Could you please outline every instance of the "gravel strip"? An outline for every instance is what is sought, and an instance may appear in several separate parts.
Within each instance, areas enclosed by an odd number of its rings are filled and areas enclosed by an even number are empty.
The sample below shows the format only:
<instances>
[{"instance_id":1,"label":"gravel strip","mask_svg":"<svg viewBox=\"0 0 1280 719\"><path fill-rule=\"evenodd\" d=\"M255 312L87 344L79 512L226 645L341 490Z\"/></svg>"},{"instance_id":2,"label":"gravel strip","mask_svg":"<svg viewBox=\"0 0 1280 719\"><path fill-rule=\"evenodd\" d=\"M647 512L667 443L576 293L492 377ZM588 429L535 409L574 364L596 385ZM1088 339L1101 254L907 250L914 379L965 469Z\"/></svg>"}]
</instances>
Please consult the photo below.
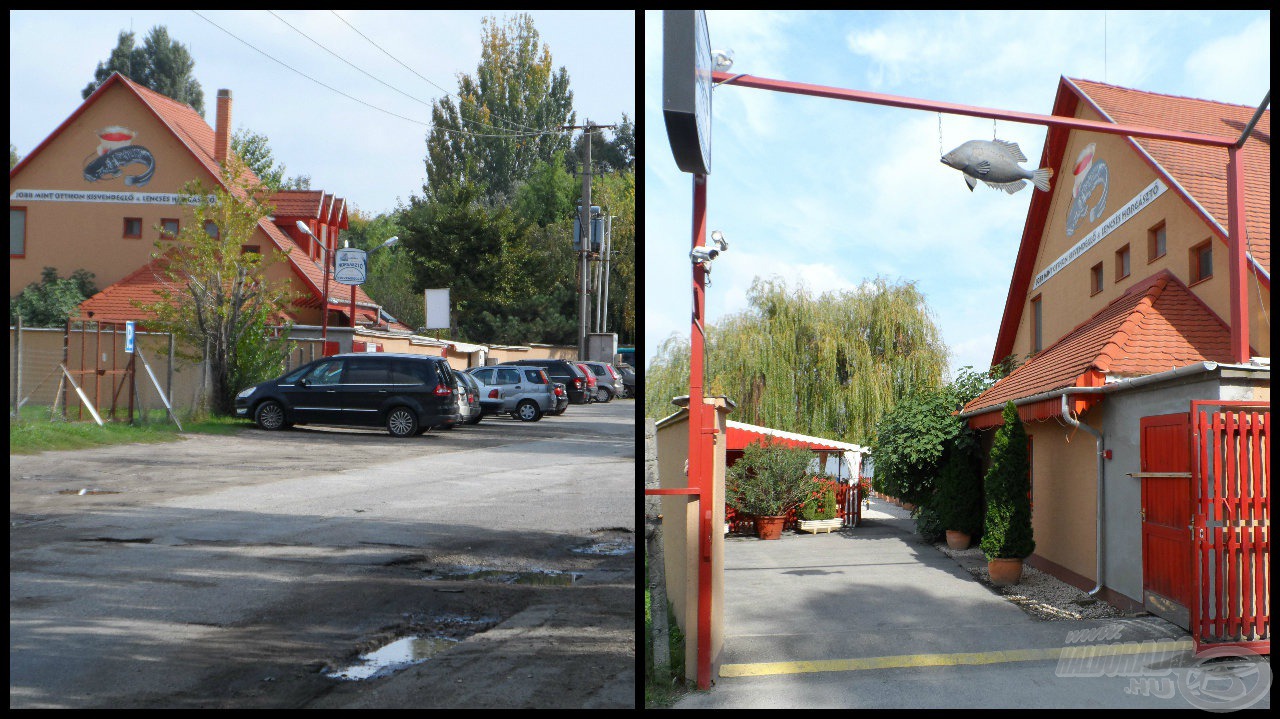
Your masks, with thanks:
<instances>
[{"instance_id":1,"label":"gravel strip","mask_svg":"<svg viewBox=\"0 0 1280 719\"><path fill-rule=\"evenodd\" d=\"M979 547L973 546L965 550L951 550L944 541L933 545L940 551L955 560L982 583L1035 618L1048 621L1062 621L1137 616L1121 610L1101 600L1091 598L1083 591L1031 566L1024 563L1020 583L1007 587L998 587L991 583L985 559Z\"/></svg>"}]
</instances>

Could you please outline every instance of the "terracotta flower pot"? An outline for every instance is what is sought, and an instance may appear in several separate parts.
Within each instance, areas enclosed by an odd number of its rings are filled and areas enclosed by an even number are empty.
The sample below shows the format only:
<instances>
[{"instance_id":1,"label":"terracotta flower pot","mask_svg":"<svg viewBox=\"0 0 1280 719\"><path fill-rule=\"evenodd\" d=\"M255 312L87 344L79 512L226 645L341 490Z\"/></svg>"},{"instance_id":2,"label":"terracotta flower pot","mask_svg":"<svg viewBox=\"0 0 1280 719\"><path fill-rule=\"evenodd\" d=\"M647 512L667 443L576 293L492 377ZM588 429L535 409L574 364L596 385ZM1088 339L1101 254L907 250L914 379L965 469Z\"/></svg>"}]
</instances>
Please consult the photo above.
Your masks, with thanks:
<instances>
[{"instance_id":1,"label":"terracotta flower pot","mask_svg":"<svg viewBox=\"0 0 1280 719\"><path fill-rule=\"evenodd\" d=\"M1009 586L1019 583L1022 572L1022 558L997 558L988 560L988 565L991 581L997 586Z\"/></svg>"},{"instance_id":2,"label":"terracotta flower pot","mask_svg":"<svg viewBox=\"0 0 1280 719\"><path fill-rule=\"evenodd\" d=\"M946 530L946 539L948 547L953 550L965 550L970 546L971 540L971 535L962 532L950 530Z\"/></svg>"},{"instance_id":3,"label":"terracotta flower pot","mask_svg":"<svg viewBox=\"0 0 1280 719\"><path fill-rule=\"evenodd\" d=\"M755 521L758 537L763 540L774 540L779 539L786 519L785 515L781 516L758 516Z\"/></svg>"},{"instance_id":4,"label":"terracotta flower pot","mask_svg":"<svg viewBox=\"0 0 1280 719\"><path fill-rule=\"evenodd\" d=\"M907 502L901 502L900 505L902 508L908 511L912 511L916 508L915 504Z\"/></svg>"}]
</instances>

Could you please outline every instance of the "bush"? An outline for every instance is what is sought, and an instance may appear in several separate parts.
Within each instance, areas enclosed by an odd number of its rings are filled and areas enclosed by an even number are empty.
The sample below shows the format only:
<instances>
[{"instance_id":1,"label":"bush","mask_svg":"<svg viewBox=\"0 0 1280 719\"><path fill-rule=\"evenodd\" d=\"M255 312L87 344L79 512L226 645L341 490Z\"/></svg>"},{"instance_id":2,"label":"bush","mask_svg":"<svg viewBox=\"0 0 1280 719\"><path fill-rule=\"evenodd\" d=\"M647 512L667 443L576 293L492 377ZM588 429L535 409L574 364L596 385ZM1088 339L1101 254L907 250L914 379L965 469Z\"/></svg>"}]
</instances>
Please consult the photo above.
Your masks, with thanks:
<instances>
[{"instance_id":1,"label":"bush","mask_svg":"<svg viewBox=\"0 0 1280 719\"><path fill-rule=\"evenodd\" d=\"M1035 545L1032 533L1029 493L1029 461L1027 449L1027 436L1013 403L1009 401L1004 408L1004 424L996 433L991 453L992 464L985 477L986 511L981 549L988 559L1005 558L1025 558L1034 551Z\"/></svg>"},{"instance_id":2,"label":"bush","mask_svg":"<svg viewBox=\"0 0 1280 719\"><path fill-rule=\"evenodd\" d=\"M810 498L819 487L807 469L814 456L809 450L763 439L747 445L744 450L744 456L726 472L726 497L728 504L739 511L758 516L780 516Z\"/></svg>"},{"instance_id":3,"label":"bush","mask_svg":"<svg viewBox=\"0 0 1280 719\"><path fill-rule=\"evenodd\" d=\"M815 490L811 498L801 505L798 511L799 519L807 521L833 519L837 517L837 501L834 485L828 481L822 481L823 489Z\"/></svg>"},{"instance_id":4,"label":"bush","mask_svg":"<svg viewBox=\"0 0 1280 719\"><path fill-rule=\"evenodd\" d=\"M945 538L946 528L940 518L937 508L931 504L919 505L912 511L911 516L916 520L916 530L923 540L929 543L935 543Z\"/></svg>"},{"instance_id":5,"label":"bush","mask_svg":"<svg viewBox=\"0 0 1280 719\"><path fill-rule=\"evenodd\" d=\"M944 529L961 532L973 536L978 535L982 528L984 514L983 499L983 477L981 471L981 459L975 434L966 428L948 444L946 461L938 479L938 492L932 503L937 510Z\"/></svg>"}]
</instances>

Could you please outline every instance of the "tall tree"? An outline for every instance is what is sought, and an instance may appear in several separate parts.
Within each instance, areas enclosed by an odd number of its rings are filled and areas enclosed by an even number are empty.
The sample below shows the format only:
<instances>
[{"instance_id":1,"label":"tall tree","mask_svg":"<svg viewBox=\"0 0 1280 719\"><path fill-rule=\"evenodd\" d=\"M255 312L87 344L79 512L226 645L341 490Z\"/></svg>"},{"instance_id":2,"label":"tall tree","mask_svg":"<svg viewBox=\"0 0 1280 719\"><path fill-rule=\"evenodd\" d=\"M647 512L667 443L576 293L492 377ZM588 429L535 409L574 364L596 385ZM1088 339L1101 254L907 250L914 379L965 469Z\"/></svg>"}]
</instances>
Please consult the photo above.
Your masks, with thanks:
<instances>
[{"instance_id":1,"label":"tall tree","mask_svg":"<svg viewBox=\"0 0 1280 719\"><path fill-rule=\"evenodd\" d=\"M613 123L615 127L610 130L599 130L593 133L591 151L593 172L618 172L634 170L635 151L634 122L624 113L620 121ZM581 159L584 155L583 148L586 143L587 133L578 134L573 146L573 152L565 158L568 166L576 172L580 170ZM604 132L609 132L611 137L604 137Z\"/></svg>"},{"instance_id":2,"label":"tall tree","mask_svg":"<svg viewBox=\"0 0 1280 719\"><path fill-rule=\"evenodd\" d=\"M21 159L17 153L16 146L11 143L10 148L10 154L11 170Z\"/></svg>"},{"instance_id":3,"label":"tall tree","mask_svg":"<svg viewBox=\"0 0 1280 719\"><path fill-rule=\"evenodd\" d=\"M503 24L491 17L483 19L482 56L475 75L459 75L458 103L448 96L432 104L432 128L427 140L425 193L429 199L451 183L479 184L490 200L510 197L517 182L526 178L538 160L550 162L557 151L568 151L570 134L561 128L574 124L573 99L565 67L554 70L549 46L539 43L540 37L529 14L520 14Z\"/></svg>"},{"instance_id":4,"label":"tall tree","mask_svg":"<svg viewBox=\"0 0 1280 719\"><path fill-rule=\"evenodd\" d=\"M879 278L853 291L830 292L815 298L803 289L791 293L781 279L755 279L748 293L748 310L729 316L708 330L706 384L709 394L726 394L736 402L741 421L869 445L878 418L915 388L940 386L944 380L948 352L924 298L912 283L892 284ZM683 357L658 357L646 376L646 402L660 417L668 411L671 397L659 394L683 387L677 394L688 393L688 343L674 342L668 348L683 352ZM684 368L683 381L673 373L674 368Z\"/></svg>"},{"instance_id":5,"label":"tall tree","mask_svg":"<svg viewBox=\"0 0 1280 719\"><path fill-rule=\"evenodd\" d=\"M24 325L30 327L62 327L70 317L77 314L79 304L98 291L92 280L94 274L82 269L75 270L69 278L59 278L55 267L43 267L41 282L30 284L10 302L10 321L21 315Z\"/></svg>"},{"instance_id":6,"label":"tall tree","mask_svg":"<svg viewBox=\"0 0 1280 719\"><path fill-rule=\"evenodd\" d=\"M94 73L94 79L82 92L82 98L87 98L114 72L119 72L137 83L175 100L189 104L200 114L204 113L203 92L199 83L192 75L194 62L186 46L170 38L166 26L158 25L150 30L141 47L135 47L134 32L121 32L118 37L118 43L106 62L100 62Z\"/></svg>"},{"instance_id":7,"label":"tall tree","mask_svg":"<svg viewBox=\"0 0 1280 719\"><path fill-rule=\"evenodd\" d=\"M163 284L154 303L135 302L136 306L155 315L155 320L147 323L175 334L190 359L203 359L209 363L211 379L209 402L214 415L232 415L235 394L246 386L270 377L282 370L288 342L271 339L270 326L284 324L286 337L288 324L279 311L291 300L287 282L271 283L265 273L270 264L284 260L284 253L274 251L264 254L243 252L241 247L252 239L260 219L274 211L264 200L267 190L245 183L244 165L233 155L223 168L223 186L208 189L195 180L183 187L184 200L191 200L194 222L184 223L176 241L157 242ZM218 229L215 237L203 228L211 221Z\"/></svg>"},{"instance_id":8,"label":"tall tree","mask_svg":"<svg viewBox=\"0 0 1280 719\"><path fill-rule=\"evenodd\" d=\"M277 165L267 137L244 128L240 128L232 134L231 148L260 180L264 186L272 190L310 190L310 176L302 175L284 178L286 166L282 164Z\"/></svg>"}]
</instances>

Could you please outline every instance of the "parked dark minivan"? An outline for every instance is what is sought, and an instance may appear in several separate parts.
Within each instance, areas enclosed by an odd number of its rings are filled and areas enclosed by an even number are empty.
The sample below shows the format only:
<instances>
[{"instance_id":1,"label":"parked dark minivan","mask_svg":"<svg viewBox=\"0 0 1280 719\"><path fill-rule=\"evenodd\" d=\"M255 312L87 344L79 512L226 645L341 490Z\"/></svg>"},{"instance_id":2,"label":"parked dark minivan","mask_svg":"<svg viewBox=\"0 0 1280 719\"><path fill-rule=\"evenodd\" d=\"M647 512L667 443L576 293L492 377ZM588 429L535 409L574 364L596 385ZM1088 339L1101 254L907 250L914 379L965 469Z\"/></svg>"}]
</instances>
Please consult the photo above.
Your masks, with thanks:
<instances>
[{"instance_id":1,"label":"parked dark minivan","mask_svg":"<svg viewBox=\"0 0 1280 719\"><path fill-rule=\"evenodd\" d=\"M251 418L264 430L276 430L299 424L384 426L395 437L412 437L434 427L450 426L462 421L458 410L459 386L452 370L443 358L420 355L383 353L353 353L326 357L301 366L278 378L248 388L238 394L235 401L237 417Z\"/></svg>"},{"instance_id":2,"label":"parked dark minivan","mask_svg":"<svg viewBox=\"0 0 1280 719\"><path fill-rule=\"evenodd\" d=\"M527 359L509 362L506 364L527 365L532 365L544 368L548 376L555 382L559 382L564 384L569 395L570 402L576 404L586 404L589 400L587 393L587 384L585 376L574 362L557 359Z\"/></svg>"}]
</instances>

